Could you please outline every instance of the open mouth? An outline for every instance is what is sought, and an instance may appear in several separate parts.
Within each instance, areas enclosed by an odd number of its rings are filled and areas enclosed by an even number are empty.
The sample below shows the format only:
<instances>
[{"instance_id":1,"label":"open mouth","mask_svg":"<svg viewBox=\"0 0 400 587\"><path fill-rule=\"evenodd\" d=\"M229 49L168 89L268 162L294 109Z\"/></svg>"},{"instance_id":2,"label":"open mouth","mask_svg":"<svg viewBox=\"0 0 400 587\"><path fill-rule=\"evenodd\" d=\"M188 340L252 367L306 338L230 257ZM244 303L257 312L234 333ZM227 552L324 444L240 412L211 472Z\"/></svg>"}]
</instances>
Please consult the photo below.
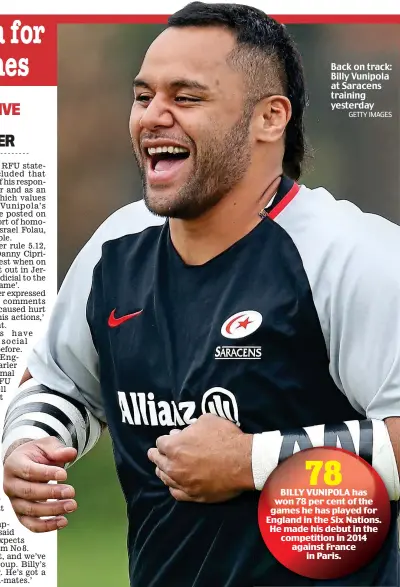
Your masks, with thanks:
<instances>
[{"instance_id":1,"label":"open mouth","mask_svg":"<svg viewBox=\"0 0 400 587\"><path fill-rule=\"evenodd\" d=\"M168 146L162 146L158 147L154 147L146 148L146 154L148 155L150 163L150 167L153 172L163 174L172 172L182 166L183 162L190 157L190 151L184 147Z\"/></svg>"}]
</instances>

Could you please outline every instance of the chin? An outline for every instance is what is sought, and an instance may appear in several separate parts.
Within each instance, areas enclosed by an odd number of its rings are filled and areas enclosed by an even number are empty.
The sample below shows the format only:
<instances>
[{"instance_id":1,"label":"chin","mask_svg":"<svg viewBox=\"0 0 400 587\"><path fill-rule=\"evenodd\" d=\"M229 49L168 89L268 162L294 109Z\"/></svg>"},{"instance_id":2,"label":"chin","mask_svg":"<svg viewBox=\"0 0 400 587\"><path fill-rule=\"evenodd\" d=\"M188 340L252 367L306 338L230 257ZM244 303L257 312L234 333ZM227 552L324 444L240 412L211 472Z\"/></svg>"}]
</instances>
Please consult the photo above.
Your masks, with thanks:
<instances>
[{"instance_id":1,"label":"chin","mask_svg":"<svg viewBox=\"0 0 400 587\"><path fill-rule=\"evenodd\" d=\"M146 205L150 212L151 212L157 216L185 220L192 220L199 217L203 213L191 205L177 201L173 202L173 198L165 200L158 197L146 196L144 200Z\"/></svg>"},{"instance_id":2,"label":"chin","mask_svg":"<svg viewBox=\"0 0 400 587\"><path fill-rule=\"evenodd\" d=\"M150 187L147 185L144 192L144 200L147 207L153 214L163 217L179 217L180 211L187 207L187 203L182 202L178 194L182 186L177 187L163 186Z\"/></svg>"},{"instance_id":3,"label":"chin","mask_svg":"<svg viewBox=\"0 0 400 587\"><path fill-rule=\"evenodd\" d=\"M169 197L166 195L161 196L158 194L147 193L144 198L144 201L149 211L158 216L163 217L170 217L175 207L174 208L173 196Z\"/></svg>"}]
</instances>

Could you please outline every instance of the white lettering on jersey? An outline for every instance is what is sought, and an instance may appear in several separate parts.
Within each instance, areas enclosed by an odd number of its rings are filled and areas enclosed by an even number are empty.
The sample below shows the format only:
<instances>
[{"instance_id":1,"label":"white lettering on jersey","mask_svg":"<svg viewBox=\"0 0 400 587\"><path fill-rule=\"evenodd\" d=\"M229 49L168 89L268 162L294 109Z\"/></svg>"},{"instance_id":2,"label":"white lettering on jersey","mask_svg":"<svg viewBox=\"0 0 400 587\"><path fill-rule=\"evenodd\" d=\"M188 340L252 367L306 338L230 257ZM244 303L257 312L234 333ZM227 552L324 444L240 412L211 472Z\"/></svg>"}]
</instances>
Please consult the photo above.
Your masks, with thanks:
<instances>
[{"instance_id":1,"label":"white lettering on jersey","mask_svg":"<svg viewBox=\"0 0 400 587\"><path fill-rule=\"evenodd\" d=\"M142 425L149 426L178 426L183 427L194 423L197 419L194 415L197 406L195 401L184 401L177 404L175 401L155 400L154 393L142 393L117 391L118 399L123 423L138 426ZM202 399L200 407L202 414L210 413L229 420L239 426L238 408L235 396L230 391L220 387L214 387L204 393Z\"/></svg>"}]
</instances>

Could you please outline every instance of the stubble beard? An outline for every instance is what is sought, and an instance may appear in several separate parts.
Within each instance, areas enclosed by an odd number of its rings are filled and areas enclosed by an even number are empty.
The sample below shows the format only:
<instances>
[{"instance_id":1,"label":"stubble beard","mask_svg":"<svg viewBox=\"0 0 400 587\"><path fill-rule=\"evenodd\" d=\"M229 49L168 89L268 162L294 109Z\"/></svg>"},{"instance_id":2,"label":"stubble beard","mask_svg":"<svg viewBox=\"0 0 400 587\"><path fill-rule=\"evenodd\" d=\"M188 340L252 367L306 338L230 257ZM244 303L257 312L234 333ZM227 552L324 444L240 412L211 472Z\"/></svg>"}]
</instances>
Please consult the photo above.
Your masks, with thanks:
<instances>
[{"instance_id":1,"label":"stubble beard","mask_svg":"<svg viewBox=\"0 0 400 587\"><path fill-rule=\"evenodd\" d=\"M134 146L134 152L141 176L145 206L153 213L158 216L185 220L196 219L208 211L221 201L244 176L250 164L251 156L249 141L249 128L251 117L251 113L245 110L241 118L220 140L217 134L202 145L196 153L192 152L191 156L195 161L190 177L178 190L175 194L162 195L148 188L144 167L140 156Z\"/></svg>"}]
</instances>

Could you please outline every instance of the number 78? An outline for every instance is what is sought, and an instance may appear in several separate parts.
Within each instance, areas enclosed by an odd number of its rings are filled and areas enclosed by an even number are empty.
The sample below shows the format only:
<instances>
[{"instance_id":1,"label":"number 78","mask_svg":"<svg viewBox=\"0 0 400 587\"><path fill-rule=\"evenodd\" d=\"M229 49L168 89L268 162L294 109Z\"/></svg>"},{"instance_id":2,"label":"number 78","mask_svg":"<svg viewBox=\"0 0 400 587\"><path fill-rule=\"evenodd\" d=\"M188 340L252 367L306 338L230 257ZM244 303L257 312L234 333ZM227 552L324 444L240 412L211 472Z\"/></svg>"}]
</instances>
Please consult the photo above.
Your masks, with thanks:
<instances>
[{"instance_id":1,"label":"number 78","mask_svg":"<svg viewBox=\"0 0 400 587\"><path fill-rule=\"evenodd\" d=\"M340 462L331 460L324 463L324 461L306 461L305 466L306 470L311 470L310 481L310 485L316 486L318 482L318 477L321 470L324 466L324 481L326 485L334 486L339 485L342 481L341 466Z\"/></svg>"}]
</instances>

